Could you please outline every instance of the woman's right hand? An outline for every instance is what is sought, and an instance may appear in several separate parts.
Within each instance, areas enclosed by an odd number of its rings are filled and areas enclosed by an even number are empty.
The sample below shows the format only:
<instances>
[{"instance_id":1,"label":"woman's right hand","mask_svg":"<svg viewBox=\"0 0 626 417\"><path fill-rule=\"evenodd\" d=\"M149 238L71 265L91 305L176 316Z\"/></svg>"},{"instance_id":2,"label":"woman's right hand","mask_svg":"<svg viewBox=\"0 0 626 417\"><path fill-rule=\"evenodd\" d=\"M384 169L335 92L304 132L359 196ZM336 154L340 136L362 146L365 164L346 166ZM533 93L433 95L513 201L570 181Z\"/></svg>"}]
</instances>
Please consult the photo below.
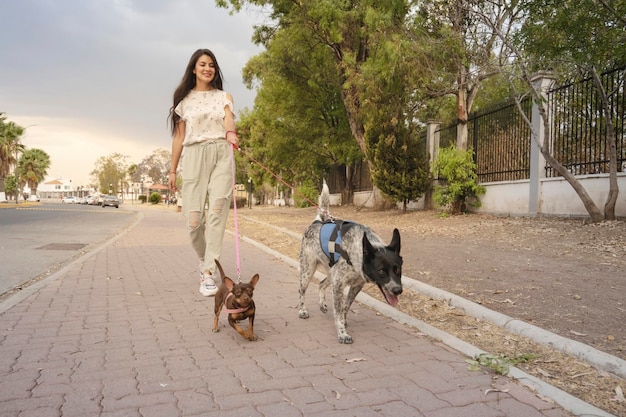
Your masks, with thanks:
<instances>
[{"instance_id":1,"label":"woman's right hand","mask_svg":"<svg viewBox=\"0 0 626 417\"><path fill-rule=\"evenodd\" d=\"M176 191L176 173L170 173L169 176L168 182L168 186L171 191Z\"/></svg>"}]
</instances>

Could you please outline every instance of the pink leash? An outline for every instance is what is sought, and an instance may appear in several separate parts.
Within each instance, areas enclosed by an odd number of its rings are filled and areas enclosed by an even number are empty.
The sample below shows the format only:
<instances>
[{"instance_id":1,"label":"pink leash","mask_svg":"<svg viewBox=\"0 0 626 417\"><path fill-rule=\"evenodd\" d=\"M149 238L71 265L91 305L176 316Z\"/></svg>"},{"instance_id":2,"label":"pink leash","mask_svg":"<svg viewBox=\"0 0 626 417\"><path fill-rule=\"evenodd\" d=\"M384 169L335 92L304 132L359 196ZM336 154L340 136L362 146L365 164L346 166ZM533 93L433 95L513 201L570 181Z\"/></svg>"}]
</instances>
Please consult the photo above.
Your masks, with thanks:
<instances>
[{"instance_id":1,"label":"pink leash","mask_svg":"<svg viewBox=\"0 0 626 417\"><path fill-rule=\"evenodd\" d=\"M235 146L233 145L230 147L231 157L232 178L233 184L233 193L234 215L234 220L235 242L236 255L237 273L237 283L241 282L240 256L239 242L238 221L237 213L236 192L235 162L234 151Z\"/></svg>"}]
</instances>

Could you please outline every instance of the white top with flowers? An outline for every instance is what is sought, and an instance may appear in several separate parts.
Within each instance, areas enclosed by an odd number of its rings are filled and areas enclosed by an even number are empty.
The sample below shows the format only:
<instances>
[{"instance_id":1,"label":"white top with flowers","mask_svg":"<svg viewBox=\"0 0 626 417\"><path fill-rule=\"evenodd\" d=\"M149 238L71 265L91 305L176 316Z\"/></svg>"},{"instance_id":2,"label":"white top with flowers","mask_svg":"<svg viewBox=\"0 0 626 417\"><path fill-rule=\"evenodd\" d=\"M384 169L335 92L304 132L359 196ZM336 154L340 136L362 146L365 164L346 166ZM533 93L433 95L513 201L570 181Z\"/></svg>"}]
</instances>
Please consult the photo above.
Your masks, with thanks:
<instances>
[{"instance_id":1,"label":"white top with flowers","mask_svg":"<svg viewBox=\"0 0 626 417\"><path fill-rule=\"evenodd\" d=\"M185 122L186 135L182 146L188 146L192 144L217 139L225 139L226 132L224 125L225 110L227 106L234 115L233 102L227 98L227 93L222 90L216 89L206 91L197 91L191 90L183 100L176 106L175 111Z\"/></svg>"}]
</instances>

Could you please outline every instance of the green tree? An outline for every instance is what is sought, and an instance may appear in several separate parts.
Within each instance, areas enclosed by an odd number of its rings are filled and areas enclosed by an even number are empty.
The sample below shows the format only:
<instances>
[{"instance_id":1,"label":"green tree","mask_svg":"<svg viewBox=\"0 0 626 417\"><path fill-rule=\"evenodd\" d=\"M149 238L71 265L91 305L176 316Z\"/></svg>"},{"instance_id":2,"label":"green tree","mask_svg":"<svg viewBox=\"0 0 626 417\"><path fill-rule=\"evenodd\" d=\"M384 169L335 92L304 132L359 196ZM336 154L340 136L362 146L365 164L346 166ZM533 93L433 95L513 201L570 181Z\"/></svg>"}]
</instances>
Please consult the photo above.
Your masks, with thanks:
<instances>
[{"instance_id":1,"label":"green tree","mask_svg":"<svg viewBox=\"0 0 626 417\"><path fill-rule=\"evenodd\" d=\"M363 157L351 136L345 112L337 86L339 81L333 75L332 60L327 49L312 37L306 27L289 26L275 35L267 47L267 51L249 61L243 75L250 86L256 81L260 84L253 111L242 116L237 126L247 152L252 152L254 157L286 181L299 184L308 179L321 177L332 164L345 164L349 166ZM250 173L258 187L264 180L276 184L276 179L261 171L259 167L253 165ZM347 182L347 188L351 189L351 181Z\"/></svg>"},{"instance_id":2,"label":"green tree","mask_svg":"<svg viewBox=\"0 0 626 417\"><path fill-rule=\"evenodd\" d=\"M130 179L131 184L130 184L126 182L123 184L127 187L125 189L127 194L128 192L129 194L129 188L132 187L132 183L134 182L138 182L139 181L134 181L133 179L138 170L138 165L133 163L128 167L127 174L128 179Z\"/></svg>"},{"instance_id":3,"label":"green tree","mask_svg":"<svg viewBox=\"0 0 626 417\"><path fill-rule=\"evenodd\" d=\"M403 202L403 212L406 212L408 202L419 199L429 187L432 181L425 145L422 141L412 139L407 135L403 135L401 140L393 136L385 140L380 140L372 150L375 170L372 174L374 182L378 185L381 191L395 202Z\"/></svg>"},{"instance_id":4,"label":"green tree","mask_svg":"<svg viewBox=\"0 0 626 417\"><path fill-rule=\"evenodd\" d=\"M9 196L17 197L18 191L18 186L16 181L16 177L13 175L9 175L4 179L3 183L2 181L5 191L8 197Z\"/></svg>"},{"instance_id":5,"label":"green tree","mask_svg":"<svg viewBox=\"0 0 626 417\"><path fill-rule=\"evenodd\" d=\"M431 181L428 156L423 138L422 125L419 121L418 113L425 103L424 91L418 88L415 80L422 79L422 71L416 64L423 51L410 45L415 40L406 38L402 33L380 34L372 39L378 46L376 53L378 59L369 61L364 67L363 80L363 96L368 96L368 103L363 108L367 146L372 166L372 179L376 187L394 202L402 202L405 211L409 201L420 198L428 188Z\"/></svg>"},{"instance_id":6,"label":"green tree","mask_svg":"<svg viewBox=\"0 0 626 417\"><path fill-rule=\"evenodd\" d=\"M50 156L43 150L34 148L32 149L25 150L20 159L18 165L19 179L26 183L31 190L31 194L37 194L38 184L44 180L48 172L48 168L50 167Z\"/></svg>"},{"instance_id":7,"label":"green tree","mask_svg":"<svg viewBox=\"0 0 626 417\"><path fill-rule=\"evenodd\" d=\"M452 145L449 148L441 148L433 166L433 172L436 178L443 183L436 186L433 197L436 202L442 206L447 207L452 214L465 212L465 205L469 202L476 207L480 207L479 195L485 194L485 187L478 184L477 181L476 166L473 160L473 154L471 150L461 150Z\"/></svg>"},{"instance_id":8,"label":"green tree","mask_svg":"<svg viewBox=\"0 0 626 417\"><path fill-rule=\"evenodd\" d=\"M171 164L171 152L160 148L155 150L138 164L138 169L136 170L134 175L140 174L139 175L149 176L155 184L167 184L168 180L170 164Z\"/></svg>"},{"instance_id":9,"label":"green tree","mask_svg":"<svg viewBox=\"0 0 626 417\"><path fill-rule=\"evenodd\" d=\"M508 56L499 46L497 33L483 22L479 15L487 16L492 24L502 31L520 24L522 17L520 8L516 7L517 1L498 0L494 1L476 0L434 0L419 3L419 14L422 18L421 25L428 34L428 38L422 59L416 61L416 65L422 65L428 74L427 93L435 99L453 96L457 126L457 148L468 149L468 119L482 86L485 81L499 74L497 62L507 60Z\"/></svg>"},{"instance_id":10,"label":"green tree","mask_svg":"<svg viewBox=\"0 0 626 417\"><path fill-rule=\"evenodd\" d=\"M18 153L23 152L25 148L20 139L24 132L24 128L11 121L12 122L7 122L4 113L0 113L0 180L0 192L4 191L4 179L11 173L15 174L15 170L19 157Z\"/></svg>"},{"instance_id":11,"label":"green tree","mask_svg":"<svg viewBox=\"0 0 626 417\"><path fill-rule=\"evenodd\" d=\"M309 39L309 44L321 50L320 54L325 60L325 67L311 66L313 68L329 68L326 72L321 72L311 78L302 78L301 85L306 83L330 86L340 99L346 119L350 134L358 146L363 156L368 157L366 133L366 117L364 110L371 98L367 93L368 83L377 82L380 90L384 90L386 86L384 77L375 77L376 70L388 65L395 68L396 62L384 62L379 53L379 41L397 34L411 38L418 36L419 32L413 32L412 1L391 1L363 0L348 2L339 2L331 0L308 0L296 2L287 2L283 0L217 0L216 4L224 6L230 4L237 11L246 4L271 7L273 27L263 26L257 29L256 40L263 43L269 50L276 38L286 46L294 44L279 38L288 30L292 33L298 27ZM415 88L415 83L410 83L396 94L411 94ZM305 65L309 65L307 49L298 48L302 54L298 57ZM385 58L393 56L397 59L405 59L403 52L410 54L409 50L391 55L383 54ZM312 109L312 113L317 116L315 120L320 120L320 107ZM341 136L329 136L330 140L341 140ZM285 113L272 115L280 120ZM402 46L413 46L408 43L401 43ZM305 99L306 95L302 94L299 99ZM371 169L373 161L368 160ZM378 203L375 192L375 205Z\"/></svg>"},{"instance_id":12,"label":"green tree","mask_svg":"<svg viewBox=\"0 0 626 417\"><path fill-rule=\"evenodd\" d=\"M91 173L94 183L98 184L100 192L107 194L111 192L115 194L120 191L119 186L123 181L128 171L128 165L126 161L129 157L118 153L114 153L105 157L101 157L96 161L94 169Z\"/></svg>"}]
</instances>

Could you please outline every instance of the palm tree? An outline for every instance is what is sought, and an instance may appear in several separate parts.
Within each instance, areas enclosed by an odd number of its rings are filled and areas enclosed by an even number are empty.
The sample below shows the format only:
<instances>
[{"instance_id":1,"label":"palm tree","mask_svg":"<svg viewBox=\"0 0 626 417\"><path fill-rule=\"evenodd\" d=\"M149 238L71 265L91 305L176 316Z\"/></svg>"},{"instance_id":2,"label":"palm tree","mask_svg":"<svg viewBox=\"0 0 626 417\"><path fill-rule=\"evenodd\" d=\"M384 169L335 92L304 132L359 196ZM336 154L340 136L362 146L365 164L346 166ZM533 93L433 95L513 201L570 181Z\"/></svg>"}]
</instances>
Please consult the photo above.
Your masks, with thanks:
<instances>
[{"instance_id":1,"label":"palm tree","mask_svg":"<svg viewBox=\"0 0 626 417\"><path fill-rule=\"evenodd\" d=\"M18 152L23 152L25 148L23 144L20 142L20 138L24 132L24 128L12 122L6 122L6 117L4 113L0 113L0 192L4 192L4 179L10 174L12 169L15 169L17 162L17 156Z\"/></svg>"},{"instance_id":2,"label":"palm tree","mask_svg":"<svg viewBox=\"0 0 626 417\"><path fill-rule=\"evenodd\" d=\"M20 183L28 184L32 195L36 194L38 185L40 183L45 179L50 163L50 156L43 150L34 148L24 151L22 156L19 161L18 166L18 170L20 179Z\"/></svg>"}]
</instances>

